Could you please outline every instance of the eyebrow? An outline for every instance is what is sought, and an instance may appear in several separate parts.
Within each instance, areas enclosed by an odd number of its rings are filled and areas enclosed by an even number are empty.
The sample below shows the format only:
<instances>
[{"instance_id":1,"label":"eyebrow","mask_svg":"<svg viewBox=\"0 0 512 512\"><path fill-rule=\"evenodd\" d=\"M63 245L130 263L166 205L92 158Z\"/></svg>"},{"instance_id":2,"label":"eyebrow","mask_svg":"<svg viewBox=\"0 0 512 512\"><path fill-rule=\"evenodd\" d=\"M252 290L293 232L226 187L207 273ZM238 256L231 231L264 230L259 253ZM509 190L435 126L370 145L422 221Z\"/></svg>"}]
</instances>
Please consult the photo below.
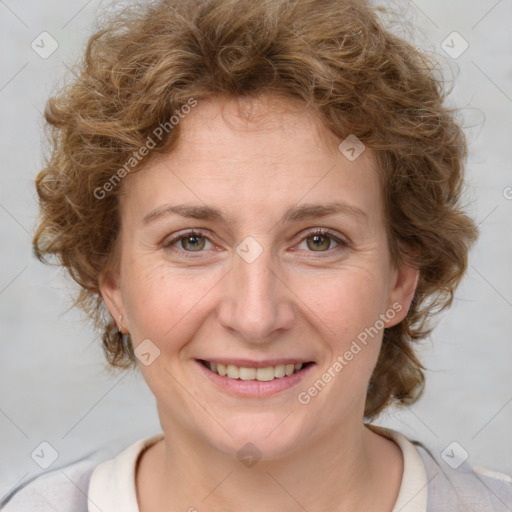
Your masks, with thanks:
<instances>
[{"instance_id":1,"label":"eyebrow","mask_svg":"<svg viewBox=\"0 0 512 512\"><path fill-rule=\"evenodd\" d=\"M368 221L368 215L361 209L342 201L336 201L323 204L314 204L296 205L289 208L281 218L280 222L294 222L307 219L319 218L331 215L342 215L352 217L360 221ZM176 205L164 205L148 213L143 219L144 224L148 224L168 215L178 215L187 218L215 221L226 223L226 219L220 210L206 206Z\"/></svg>"}]
</instances>

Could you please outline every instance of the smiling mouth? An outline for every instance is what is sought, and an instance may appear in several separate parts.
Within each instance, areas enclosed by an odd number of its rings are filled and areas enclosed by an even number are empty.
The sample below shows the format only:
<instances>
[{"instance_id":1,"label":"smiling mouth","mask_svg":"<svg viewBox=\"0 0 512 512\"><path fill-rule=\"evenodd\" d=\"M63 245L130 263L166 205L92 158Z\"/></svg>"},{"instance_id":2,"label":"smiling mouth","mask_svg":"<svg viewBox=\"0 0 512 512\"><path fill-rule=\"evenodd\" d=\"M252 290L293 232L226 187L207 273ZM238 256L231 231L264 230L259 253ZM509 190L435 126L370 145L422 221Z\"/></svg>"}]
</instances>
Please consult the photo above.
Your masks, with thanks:
<instances>
[{"instance_id":1,"label":"smiling mouth","mask_svg":"<svg viewBox=\"0 0 512 512\"><path fill-rule=\"evenodd\" d=\"M238 380L267 382L276 379L280 379L288 377L303 370L312 364L312 362L283 364L258 368L250 367L238 366L231 364L226 365L221 363L199 360L201 364L213 373L231 379Z\"/></svg>"}]
</instances>

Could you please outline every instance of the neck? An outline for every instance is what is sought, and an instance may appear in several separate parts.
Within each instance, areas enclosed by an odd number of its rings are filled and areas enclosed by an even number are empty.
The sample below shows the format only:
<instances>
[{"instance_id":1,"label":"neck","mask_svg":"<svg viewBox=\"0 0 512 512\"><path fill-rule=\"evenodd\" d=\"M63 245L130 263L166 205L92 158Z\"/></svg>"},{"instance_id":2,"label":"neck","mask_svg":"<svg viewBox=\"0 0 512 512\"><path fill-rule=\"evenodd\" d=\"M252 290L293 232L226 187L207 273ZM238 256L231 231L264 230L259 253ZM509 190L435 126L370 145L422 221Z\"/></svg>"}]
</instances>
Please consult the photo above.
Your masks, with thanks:
<instances>
[{"instance_id":1,"label":"neck","mask_svg":"<svg viewBox=\"0 0 512 512\"><path fill-rule=\"evenodd\" d=\"M317 512L328 510L344 511L355 510L390 512L396 500L403 472L403 463L400 449L395 443L371 431L360 423L352 425L345 425L312 440L299 451L277 460L260 460L251 466L243 464L238 458L221 453L186 431L180 432L179 428L164 428L165 438L148 449L141 457L137 471L137 491L141 512L153 512L159 510L207 511L212 510L259 512L279 511L283 510Z\"/></svg>"}]
</instances>

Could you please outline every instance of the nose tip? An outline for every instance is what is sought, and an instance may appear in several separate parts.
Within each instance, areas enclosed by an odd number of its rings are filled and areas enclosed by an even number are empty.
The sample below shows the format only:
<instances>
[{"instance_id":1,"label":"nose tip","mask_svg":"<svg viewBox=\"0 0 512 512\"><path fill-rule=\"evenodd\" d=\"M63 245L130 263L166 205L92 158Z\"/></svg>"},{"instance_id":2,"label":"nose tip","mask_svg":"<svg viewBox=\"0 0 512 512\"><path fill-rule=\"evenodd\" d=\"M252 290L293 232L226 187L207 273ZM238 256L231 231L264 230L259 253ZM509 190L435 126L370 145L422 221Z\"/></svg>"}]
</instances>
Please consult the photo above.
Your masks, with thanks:
<instances>
[{"instance_id":1,"label":"nose tip","mask_svg":"<svg viewBox=\"0 0 512 512\"><path fill-rule=\"evenodd\" d=\"M287 288L284 284L283 278L278 275L263 258L248 263L238 258L229 274L224 295L221 301L218 318L224 328L237 333L247 341L253 343L266 343L275 333L291 329L295 320L295 311Z\"/></svg>"}]
</instances>

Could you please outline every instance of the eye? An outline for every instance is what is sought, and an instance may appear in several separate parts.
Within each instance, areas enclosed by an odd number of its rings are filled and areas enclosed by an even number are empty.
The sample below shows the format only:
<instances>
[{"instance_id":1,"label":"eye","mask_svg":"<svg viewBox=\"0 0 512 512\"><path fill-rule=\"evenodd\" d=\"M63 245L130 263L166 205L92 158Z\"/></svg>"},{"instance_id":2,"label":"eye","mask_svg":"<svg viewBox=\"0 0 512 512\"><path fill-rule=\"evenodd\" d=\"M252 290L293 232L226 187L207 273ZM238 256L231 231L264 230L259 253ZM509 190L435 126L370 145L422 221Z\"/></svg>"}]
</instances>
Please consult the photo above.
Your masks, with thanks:
<instances>
[{"instance_id":1,"label":"eye","mask_svg":"<svg viewBox=\"0 0 512 512\"><path fill-rule=\"evenodd\" d=\"M335 251L340 250L347 246L349 244L329 231L324 229L320 229L315 231L308 233L301 244L305 243L307 248L312 252L326 252L332 249ZM334 248L331 246L335 245Z\"/></svg>"},{"instance_id":2,"label":"eye","mask_svg":"<svg viewBox=\"0 0 512 512\"><path fill-rule=\"evenodd\" d=\"M212 248L212 243L203 231L195 230L179 234L165 240L162 247L168 250L189 253L199 253ZM307 252L327 252L331 253L346 248L349 244L328 230L324 229L317 229L306 234L299 246L305 243Z\"/></svg>"},{"instance_id":3,"label":"eye","mask_svg":"<svg viewBox=\"0 0 512 512\"><path fill-rule=\"evenodd\" d=\"M161 246L172 250L173 246L178 245L177 250L181 249L187 252L200 252L206 247L207 243L211 243L204 233L197 231L188 231L190 232L183 233L165 241Z\"/></svg>"}]
</instances>

